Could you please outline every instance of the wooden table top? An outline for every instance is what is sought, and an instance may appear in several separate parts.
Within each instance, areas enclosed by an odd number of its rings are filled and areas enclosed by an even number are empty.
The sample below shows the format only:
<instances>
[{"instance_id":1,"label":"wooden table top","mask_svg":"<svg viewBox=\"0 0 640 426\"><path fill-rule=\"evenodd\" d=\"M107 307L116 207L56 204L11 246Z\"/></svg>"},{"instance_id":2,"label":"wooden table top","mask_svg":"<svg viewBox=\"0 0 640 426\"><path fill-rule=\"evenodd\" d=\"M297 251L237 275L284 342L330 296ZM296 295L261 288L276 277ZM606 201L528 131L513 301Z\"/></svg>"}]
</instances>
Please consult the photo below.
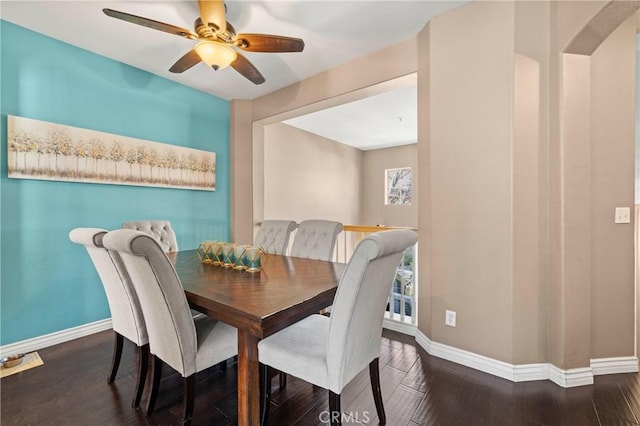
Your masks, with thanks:
<instances>
[{"instance_id":1,"label":"wooden table top","mask_svg":"<svg viewBox=\"0 0 640 426\"><path fill-rule=\"evenodd\" d=\"M185 289L188 300L191 306L206 313L210 316L247 331L259 338L265 337L319 310L331 305L341 276L346 266L345 264L269 254L261 272L253 273L201 263L194 249L169 254Z\"/></svg>"}]
</instances>

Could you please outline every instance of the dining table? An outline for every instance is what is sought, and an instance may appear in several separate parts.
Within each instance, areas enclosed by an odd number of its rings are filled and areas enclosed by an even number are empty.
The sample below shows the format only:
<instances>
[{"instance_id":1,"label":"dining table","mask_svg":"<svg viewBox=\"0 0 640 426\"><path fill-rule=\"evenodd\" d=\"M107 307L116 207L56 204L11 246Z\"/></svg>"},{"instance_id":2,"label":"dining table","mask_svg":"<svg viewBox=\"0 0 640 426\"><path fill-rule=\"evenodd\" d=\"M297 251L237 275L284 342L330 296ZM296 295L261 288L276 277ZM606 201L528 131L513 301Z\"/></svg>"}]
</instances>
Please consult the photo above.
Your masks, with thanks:
<instances>
[{"instance_id":1,"label":"dining table","mask_svg":"<svg viewBox=\"0 0 640 426\"><path fill-rule=\"evenodd\" d=\"M257 345L260 340L294 323L331 305L346 264L287 256L267 254L258 273L201 262L196 249L169 253L170 258L183 285L187 299L191 307L215 319L236 327L238 331L238 357L237 361L238 379L238 425L260 425L260 374Z\"/></svg>"}]
</instances>

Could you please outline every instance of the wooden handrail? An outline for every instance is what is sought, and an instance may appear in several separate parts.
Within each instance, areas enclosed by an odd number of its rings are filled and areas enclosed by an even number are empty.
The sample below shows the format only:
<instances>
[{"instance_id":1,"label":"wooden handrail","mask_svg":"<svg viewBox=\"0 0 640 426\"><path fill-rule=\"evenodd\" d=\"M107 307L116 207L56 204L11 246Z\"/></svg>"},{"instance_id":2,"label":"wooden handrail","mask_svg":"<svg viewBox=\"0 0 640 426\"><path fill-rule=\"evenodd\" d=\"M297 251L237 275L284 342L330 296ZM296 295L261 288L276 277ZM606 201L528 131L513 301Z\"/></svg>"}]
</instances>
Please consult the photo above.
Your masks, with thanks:
<instances>
[{"instance_id":1,"label":"wooden handrail","mask_svg":"<svg viewBox=\"0 0 640 426\"><path fill-rule=\"evenodd\" d=\"M352 225L343 225L343 231L371 233L387 230L398 229L407 229L412 230L416 232L419 230L413 227L406 227L384 226L380 226Z\"/></svg>"},{"instance_id":2,"label":"wooden handrail","mask_svg":"<svg viewBox=\"0 0 640 426\"><path fill-rule=\"evenodd\" d=\"M380 225L343 225L343 231L357 232L368 233L372 233L386 230L401 229L405 229L412 230L418 233L418 228L412 227L403 227ZM257 222L255 226L261 226L262 222Z\"/></svg>"}]
</instances>

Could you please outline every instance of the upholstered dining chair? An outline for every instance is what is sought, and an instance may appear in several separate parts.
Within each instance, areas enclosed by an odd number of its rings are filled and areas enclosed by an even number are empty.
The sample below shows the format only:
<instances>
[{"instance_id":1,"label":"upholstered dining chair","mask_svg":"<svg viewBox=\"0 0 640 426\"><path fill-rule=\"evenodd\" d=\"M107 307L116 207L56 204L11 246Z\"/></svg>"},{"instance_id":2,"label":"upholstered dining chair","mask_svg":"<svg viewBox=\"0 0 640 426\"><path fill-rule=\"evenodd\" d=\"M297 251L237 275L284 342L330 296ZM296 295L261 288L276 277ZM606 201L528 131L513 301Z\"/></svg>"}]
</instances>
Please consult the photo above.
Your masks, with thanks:
<instances>
[{"instance_id":1,"label":"upholstered dining chair","mask_svg":"<svg viewBox=\"0 0 640 426\"><path fill-rule=\"evenodd\" d=\"M297 224L295 221L285 220L264 220L261 224L254 240L254 245L260 247L267 253L279 255L285 255L288 247L291 233L297 228Z\"/></svg>"},{"instance_id":2,"label":"upholstered dining chair","mask_svg":"<svg viewBox=\"0 0 640 426\"><path fill-rule=\"evenodd\" d=\"M112 383L115 379L119 367L125 338L134 343L138 349L138 373L132 406L138 407L141 399L147 374L149 351L148 336L140 304L132 284L125 272L117 257L113 257L102 245L102 240L107 231L99 228L75 228L68 233L70 240L85 247L103 284L111 314L114 337L114 349L111 366L108 378L108 383Z\"/></svg>"},{"instance_id":3,"label":"upholstered dining chair","mask_svg":"<svg viewBox=\"0 0 640 426\"><path fill-rule=\"evenodd\" d=\"M122 223L122 228L136 230L144 233L150 236L157 241L161 248L166 252L173 252L178 251L178 245L176 235L169 221L161 220L148 220L144 221L130 221ZM204 314L194 309L191 309L192 316L195 318ZM220 365L224 372L226 369L226 362Z\"/></svg>"},{"instance_id":4,"label":"upholstered dining chair","mask_svg":"<svg viewBox=\"0 0 640 426\"><path fill-rule=\"evenodd\" d=\"M356 248L338 285L330 318L316 313L260 341L258 345L259 360L263 365L265 375L270 367L295 376L329 391L329 405L332 425L340 425L340 395L345 386L362 370L368 365L375 405L380 424L385 424L386 420L380 386L378 360L380 352L383 319L387 300L396 271L405 250L418 242L415 232L408 230L391 230L371 234L363 239ZM271 385L265 380L263 415L263 425L267 419L270 402Z\"/></svg>"},{"instance_id":5,"label":"upholstered dining chair","mask_svg":"<svg viewBox=\"0 0 640 426\"><path fill-rule=\"evenodd\" d=\"M206 317L193 320L182 285L171 262L156 240L140 231L121 229L109 232L103 238L103 246L119 255L139 298L148 333L152 364L152 384L147 403L147 415L152 414L156 399L161 376L163 362L178 372L183 378L183 401L184 407L183 424L191 424L195 395L196 373L215 365L237 354L237 329L224 323Z\"/></svg>"},{"instance_id":6,"label":"upholstered dining chair","mask_svg":"<svg viewBox=\"0 0 640 426\"><path fill-rule=\"evenodd\" d=\"M328 261L332 260L337 236L342 230L342 223L333 221L321 220L304 220L298 225L298 229L293 242L290 255L296 257L301 257Z\"/></svg>"},{"instance_id":7,"label":"upholstered dining chair","mask_svg":"<svg viewBox=\"0 0 640 426\"><path fill-rule=\"evenodd\" d=\"M290 256L328 261L332 260L336 242L337 235L342 231L342 223L334 221L322 220L306 220L299 223L298 228L291 249ZM287 384L287 377L284 372L272 371L268 378L278 373L280 389L285 388Z\"/></svg>"},{"instance_id":8,"label":"upholstered dining chair","mask_svg":"<svg viewBox=\"0 0 640 426\"><path fill-rule=\"evenodd\" d=\"M144 220L140 221L129 221L122 224L122 229L131 229L143 232L156 240L165 252L171 252L178 251L178 245L176 235L169 221L163 220Z\"/></svg>"}]
</instances>

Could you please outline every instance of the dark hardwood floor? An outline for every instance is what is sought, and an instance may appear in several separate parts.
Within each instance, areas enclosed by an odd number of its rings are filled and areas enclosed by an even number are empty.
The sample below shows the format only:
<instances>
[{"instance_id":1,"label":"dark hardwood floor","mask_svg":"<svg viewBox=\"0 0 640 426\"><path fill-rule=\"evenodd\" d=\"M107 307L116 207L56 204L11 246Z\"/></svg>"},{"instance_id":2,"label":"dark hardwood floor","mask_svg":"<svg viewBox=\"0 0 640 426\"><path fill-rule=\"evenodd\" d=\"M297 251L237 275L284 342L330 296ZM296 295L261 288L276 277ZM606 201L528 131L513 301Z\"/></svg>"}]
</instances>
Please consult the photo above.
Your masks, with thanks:
<instances>
[{"instance_id":1,"label":"dark hardwood floor","mask_svg":"<svg viewBox=\"0 0 640 426\"><path fill-rule=\"evenodd\" d=\"M468 368L430 356L409 337L385 330L380 361L380 372L388 425L509 425L640 425L640 380L637 374L598 376L593 386L563 389L548 381L514 383ZM5 425L176 425L181 414L182 384L177 374L165 367L155 413L148 418L140 411L130 407L134 387L135 353L133 345L126 344L118 376L112 385L106 384L112 349L112 332L101 333L38 351L45 365L0 380L0 423ZM225 374L215 367L199 375L194 415L194 425L231 425L236 423L236 367L230 362ZM275 378L269 425L318 425L327 419L327 392L289 376L287 388L279 392ZM348 416L342 424L378 424L366 369L347 386L342 395L342 410Z\"/></svg>"}]
</instances>

